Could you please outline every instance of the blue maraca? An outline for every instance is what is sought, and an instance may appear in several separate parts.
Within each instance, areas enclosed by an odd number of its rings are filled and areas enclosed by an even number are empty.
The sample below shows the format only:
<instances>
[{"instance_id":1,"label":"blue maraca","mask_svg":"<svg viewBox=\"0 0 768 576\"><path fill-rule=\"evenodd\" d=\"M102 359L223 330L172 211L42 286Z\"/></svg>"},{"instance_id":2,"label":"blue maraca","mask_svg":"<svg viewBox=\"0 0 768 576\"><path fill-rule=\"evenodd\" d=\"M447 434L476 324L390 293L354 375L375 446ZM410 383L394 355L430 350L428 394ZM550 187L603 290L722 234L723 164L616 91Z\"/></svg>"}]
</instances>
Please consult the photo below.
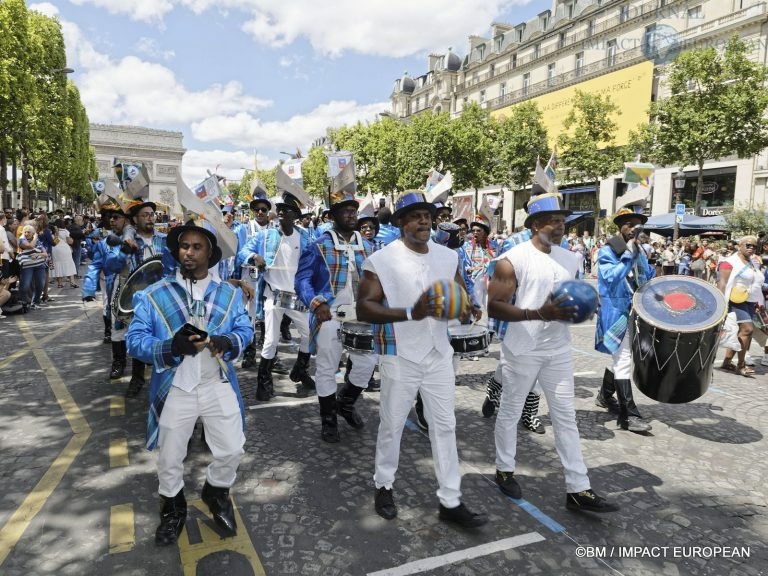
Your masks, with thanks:
<instances>
[{"instance_id":1,"label":"blue maraca","mask_svg":"<svg viewBox=\"0 0 768 576\"><path fill-rule=\"evenodd\" d=\"M599 303L598 294L595 288L587 282L579 280L567 280L557 285L553 292L553 299L556 300L562 299L560 306L566 307L575 306L577 310L571 322L577 324L586 320L592 316L595 312Z\"/></svg>"}]
</instances>

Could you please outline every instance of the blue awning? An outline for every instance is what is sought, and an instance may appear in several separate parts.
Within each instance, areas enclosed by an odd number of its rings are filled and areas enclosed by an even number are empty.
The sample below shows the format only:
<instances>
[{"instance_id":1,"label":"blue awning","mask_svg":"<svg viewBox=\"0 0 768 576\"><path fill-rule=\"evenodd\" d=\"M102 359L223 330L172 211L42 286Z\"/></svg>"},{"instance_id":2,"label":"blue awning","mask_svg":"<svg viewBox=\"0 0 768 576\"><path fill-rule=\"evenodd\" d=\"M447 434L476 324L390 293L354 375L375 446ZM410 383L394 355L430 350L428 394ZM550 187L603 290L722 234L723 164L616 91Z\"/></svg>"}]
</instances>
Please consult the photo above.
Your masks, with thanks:
<instances>
[{"instance_id":1,"label":"blue awning","mask_svg":"<svg viewBox=\"0 0 768 576\"><path fill-rule=\"evenodd\" d=\"M558 191L562 194L569 194L584 193L595 192L595 186L583 186L581 187L563 188Z\"/></svg>"}]
</instances>

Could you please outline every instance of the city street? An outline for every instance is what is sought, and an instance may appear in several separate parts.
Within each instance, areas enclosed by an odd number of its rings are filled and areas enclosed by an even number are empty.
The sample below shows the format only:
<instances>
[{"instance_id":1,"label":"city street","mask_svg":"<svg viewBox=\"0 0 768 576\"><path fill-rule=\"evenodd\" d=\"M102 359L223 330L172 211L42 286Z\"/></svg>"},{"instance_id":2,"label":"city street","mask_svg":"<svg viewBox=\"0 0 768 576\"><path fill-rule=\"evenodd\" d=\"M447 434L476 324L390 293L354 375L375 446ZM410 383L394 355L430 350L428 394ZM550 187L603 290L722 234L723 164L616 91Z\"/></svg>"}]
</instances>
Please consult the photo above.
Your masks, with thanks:
<instances>
[{"instance_id":1,"label":"city street","mask_svg":"<svg viewBox=\"0 0 768 576\"><path fill-rule=\"evenodd\" d=\"M500 357L498 341L480 361L461 360L457 384L457 434L463 477L463 501L473 510L488 514L488 525L468 532L440 522L429 440L411 418L403 435L400 464L394 493L400 516L388 522L375 514L373 476L379 393L363 393L358 403L366 428L357 432L340 419L341 443L322 443L317 400L295 398L295 385L284 376L275 377L278 397L265 405L255 401L256 372L238 371L247 408L246 452L232 493L240 529L236 538L222 539L199 497L209 456L196 431L185 471L189 516L178 546L157 549L153 540L159 512L154 454L144 449L147 397L124 399L130 368L121 381L109 381L110 347L101 343L103 330L100 303L82 304L79 289L50 289L54 301L41 310L0 320L0 479L0 574L7 576L51 575L200 576L242 575L395 576L407 574L483 576L515 574L751 575L768 574L768 440L768 368L760 366L761 349L753 344L756 376L750 379L717 369L708 392L695 402L679 405L659 404L636 391L636 400L654 430L646 437L617 429L615 418L594 403L609 357L594 351L594 321L573 327L577 419L593 489L621 505L619 513L597 516L566 511L564 479L544 398L539 411L547 431L542 436L519 429L517 476L525 498L516 502L502 495L494 483L494 418L481 417L486 381ZM291 364L297 343L280 345L280 358Z\"/></svg>"}]
</instances>

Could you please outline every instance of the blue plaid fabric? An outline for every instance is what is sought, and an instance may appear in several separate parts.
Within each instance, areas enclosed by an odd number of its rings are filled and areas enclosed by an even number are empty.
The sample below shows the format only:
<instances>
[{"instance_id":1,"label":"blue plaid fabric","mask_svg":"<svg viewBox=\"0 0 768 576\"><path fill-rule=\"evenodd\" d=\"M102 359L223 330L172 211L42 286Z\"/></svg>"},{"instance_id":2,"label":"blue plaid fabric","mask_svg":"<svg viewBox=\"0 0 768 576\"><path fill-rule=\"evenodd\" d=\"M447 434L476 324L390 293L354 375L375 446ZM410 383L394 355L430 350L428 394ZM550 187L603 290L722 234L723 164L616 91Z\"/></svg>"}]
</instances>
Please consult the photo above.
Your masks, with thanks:
<instances>
[{"instance_id":1,"label":"blue plaid fabric","mask_svg":"<svg viewBox=\"0 0 768 576\"><path fill-rule=\"evenodd\" d=\"M173 336L189 319L187 292L173 277L167 277L133 296L134 318L126 335L128 354L153 366L150 390L150 401L146 445L152 451L157 445L159 429L159 420L177 368L183 359L172 354L171 345ZM224 355L225 375L238 399L244 426L245 414L233 363L253 337L253 330L242 300L241 291L226 282L218 283L211 281L204 296L206 307L205 329L209 334L227 336L233 347Z\"/></svg>"}]
</instances>

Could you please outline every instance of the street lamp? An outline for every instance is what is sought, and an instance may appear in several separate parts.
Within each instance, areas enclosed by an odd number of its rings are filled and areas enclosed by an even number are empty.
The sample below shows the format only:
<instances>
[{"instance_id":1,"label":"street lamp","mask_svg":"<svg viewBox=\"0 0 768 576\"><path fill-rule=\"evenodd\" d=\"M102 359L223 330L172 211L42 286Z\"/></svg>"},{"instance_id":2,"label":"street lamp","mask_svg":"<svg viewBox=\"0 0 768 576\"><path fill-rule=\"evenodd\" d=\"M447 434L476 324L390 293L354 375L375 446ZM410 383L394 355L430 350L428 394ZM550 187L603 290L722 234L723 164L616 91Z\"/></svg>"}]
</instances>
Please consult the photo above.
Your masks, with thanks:
<instances>
[{"instance_id":1,"label":"street lamp","mask_svg":"<svg viewBox=\"0 0 768 576\"><path fill-rule=\"evenodd\" d=\"M674 177L675 199L675 220L673 232L673 241L677 240L679 236L680 225L679 218L681 221L682 217L677 215L677 205L681 204L682 200L682 193L686 183L686 175L680 167Z\"/></svg>"}]
</instances>

